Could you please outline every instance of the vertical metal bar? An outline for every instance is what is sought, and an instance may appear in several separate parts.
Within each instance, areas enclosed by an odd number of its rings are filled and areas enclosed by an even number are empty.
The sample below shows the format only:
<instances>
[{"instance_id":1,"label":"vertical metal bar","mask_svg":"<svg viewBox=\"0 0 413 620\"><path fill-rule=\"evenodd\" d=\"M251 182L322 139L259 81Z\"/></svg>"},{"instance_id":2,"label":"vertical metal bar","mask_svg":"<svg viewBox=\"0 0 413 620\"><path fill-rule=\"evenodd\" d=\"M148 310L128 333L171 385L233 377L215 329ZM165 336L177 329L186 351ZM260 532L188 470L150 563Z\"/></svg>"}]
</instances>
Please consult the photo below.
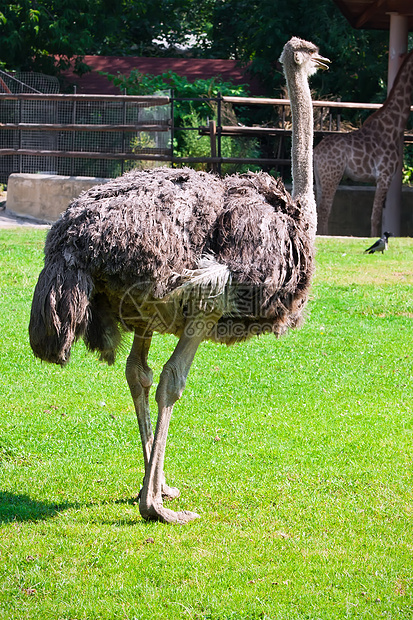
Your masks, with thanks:
<instances>
[{"instance_id":1,"label":"vertical metal bar","mask_svg":"<svg viewBox=\"0 0 413 620\"><path fill-rule=\"evenodd\" d=\"M122 109L122 117L123 125L127 124L126 123L126 102L127 101L123 100ZM122 153L126 153L126 138L124 130L122 133ZM123 175L125 170L125 161L123 158L121 161L121 175ZM126 87L123 94L125 95L127 94Z\"/></svg>"},{"instance_id":2,"label":"vertical metal bar","mask_svg":"<svg viewBox=\"0 0 413 620\"><path fill-rule=\"evenodd\" d=\"M282 128L285 132L286 128L286 106L282 104ZM285 134L282 134L281 139L281 145L282 149L281 154L283 159L284 158L285 146ZM279 165L277 167L277 171L282 175L280 176L284 176L284 167L283 165Z\"/></svg>"},{"instance_id":3,"label":"vertical metal bar","mask_svg":"<svg viewBox=\"0 0 413 620\"><path fill-rule=\"evenodd\" d=\"M76 117L77 113L76 106L76 100L74 99L72 103L72 124L75 125L76 123ZM75 133L72 129L71 134L71 149L73 153L75 150ZM71 161L71 167L70 165L71 172L71 176L74 176L75 160L72 156ZM77 92L77 88L75 84L74 86L74 94L78 93Z\"/></svg>"},{"instance_id":4,"label":"vertical metal bar","mask_svg":"<svg viewBox=\"0 0 413 620\"><path fill-rule=\"evenodd\" d=\"M217 141L216 120L210 120L209 122L210 138L210 142L211 158L216 158L217 154ZM213 172L217 172L217 162L211 162L210 168Z\"/></svg>"},{"instance_id":5,"label":"vertical metal bar","mask_svg":"<svg viewBox=\"0 0 413 620\"><path fill-rule=\"evenodd\" d=\"M174 144L175 128L174 117L175 107L175 103L174 90L171 90L170 102L171 106L171 167L173 168L175 167L174 160Z\"/></svg>"},{"instance_id":6,"label":"vertical metal bar","mask_svg":"<svg viewBox=\"0 0 413 620\"><path fill-rule=\"evenodd\" d=\"M336 121L337 125L337 131L341 131L341 117L340 108L339 110L338 108ZM338 98L337 101L341 101L341 98Z\"/></svg>"},{"instance_id":7,"label":"vertical metal bar","mask_svg":"<svg viewBox=\"0 0 413 620\"><path fill-rule=\"evenodd\" d=\"M22 123L22 101L19 97L18 102L18 120L19 124ZM23 148L22 147L22 130L20 127L19 132L19 141L18 139L19 149ZM19 155L19 173L22 173L22 155Z\"/></svg>"},{"instance_id":8,"label":"vertical metal bar","mask_svg":"<svg viewBox=\"0 0 413 620\"><path fill-rule=\"evenodd\" d=\"M221 160L221 148L222 126L222 93L219 91L217 99L217 155L219 159L217 166L217 170L220 175L222 171Z\"/></svg>"}]
</instances>

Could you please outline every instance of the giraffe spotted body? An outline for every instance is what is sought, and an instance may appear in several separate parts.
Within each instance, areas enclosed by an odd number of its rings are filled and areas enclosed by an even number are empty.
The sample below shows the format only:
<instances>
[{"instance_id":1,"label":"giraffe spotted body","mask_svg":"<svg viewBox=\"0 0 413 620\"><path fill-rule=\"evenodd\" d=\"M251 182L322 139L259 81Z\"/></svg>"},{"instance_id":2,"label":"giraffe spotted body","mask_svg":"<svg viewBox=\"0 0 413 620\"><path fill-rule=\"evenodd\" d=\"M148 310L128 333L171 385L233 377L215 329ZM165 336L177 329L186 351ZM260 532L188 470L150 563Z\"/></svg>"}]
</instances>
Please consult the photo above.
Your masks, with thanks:
<instances>
[{"instance_id":1,"label":"giraffe spotted body","mask_svg":"<svg viewBox=\"0 0 413 620\"><path fill-rule=\"evenodd\" d=\"M371 218L371 236L378 236L381 232L382 212L389 187L397 169L404 131L410 111L413 82L413 50L404 59L397 76L394 85L383 106L369 117L360 129L346 134L325 136L314 150L314 166L317 194L318 234L328 234L328 222L336 190L342 178L346 176L355 181L377 183Z\"/></svg>"}]
</instances>

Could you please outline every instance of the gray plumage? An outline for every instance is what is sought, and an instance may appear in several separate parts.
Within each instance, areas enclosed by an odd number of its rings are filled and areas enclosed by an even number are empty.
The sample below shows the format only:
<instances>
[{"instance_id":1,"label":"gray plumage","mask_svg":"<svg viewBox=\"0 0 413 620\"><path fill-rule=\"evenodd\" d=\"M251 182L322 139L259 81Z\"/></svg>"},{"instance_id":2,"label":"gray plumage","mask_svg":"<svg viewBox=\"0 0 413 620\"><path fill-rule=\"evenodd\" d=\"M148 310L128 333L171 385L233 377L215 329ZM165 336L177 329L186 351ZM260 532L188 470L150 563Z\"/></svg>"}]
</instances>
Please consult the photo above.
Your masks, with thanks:
<instances>
[{"instance_id":1,"label":"gray plumage","mask_svg":"<svg viewBox=\"0 0 413 620\"><path fill-rule=\"evenodd\" d=\"M212 256L215 267L225 266L230 276L221 295L210 294L206 283L192 301L191 313L195 311L194 303L204 304L207 296L209 306L223 306L224 314L207 338L229 344L269 330L278 335L300 323L313 269L313 246L306 221L280 181L262 173L238 175L221 179L213 175L188 169L178 170L156 168L148 171L131 172L107 184L93 188L75 200L49 232L45 247L45 265L35 290L30 326L31 344L36 355L42 359L64 365L68 360L73 342L82 335L90 349L99 351L105 360L112 364L121 339L120 328L134 329L134 317L141 318L135 307L145 300L158 309L162 299L172 306L173 320L166 318L163 325L155 315L157 330L181 336L188 310L188 272L202 271L202 257ZM243 297L248 286L250 300L245 314L242 309ZM237 325L235 332L228 327L235 321Z\"/></svg>"},{"instance_id":2,"label":"gray plumage","mask_svg":"<svg viewBox=\"0 0 413 620\"><path fill-rule=\"evenodd\" d=\"M388 238L394 235L391 234L393 233L388 232L384 232L382 237L379 239L377 241L364 251L364 253L368 253L371 254L376 252L379 251L383 254L384 251L387 250L388 246Z\"/></svg>"},{"instance_id":3,"label":"gray plumage","mask_svg":"<svg viewBox=\"0 0 413 620\"><path fill-rule=\"evenodd\" d=\"M176 513L163 507L162 496L177 497L178 491L167 486L162 473L166 436L173 405L181 395L197 346L206 339L229 344L268 332L278 336L301 323L314 267L315 202L312 190L312 106L307 77L326 62L312 43L293 38L285 47L281 57L290 89L293 120L293 141L294 199L279 181L264 173L249 173L223 178L186 168L177 170L165 168L129 172L122 177L83 193L50 229L45 246L45 264L34 292L29 330L32 350L41 359L63 365L67 363L73 343L82 336L90 350L99 352L103 360L113 364L123 329L136 331L126 372L139 423L145 463L145 477L140 499L140 512L145 519L187 522L198 515L185 512ZM179 339L176 349L162 371L156 395L159 411L155 439L152 433L147 398L153 375L146 361L153 331L174 333Z\"/></svg>"}]
</instances>

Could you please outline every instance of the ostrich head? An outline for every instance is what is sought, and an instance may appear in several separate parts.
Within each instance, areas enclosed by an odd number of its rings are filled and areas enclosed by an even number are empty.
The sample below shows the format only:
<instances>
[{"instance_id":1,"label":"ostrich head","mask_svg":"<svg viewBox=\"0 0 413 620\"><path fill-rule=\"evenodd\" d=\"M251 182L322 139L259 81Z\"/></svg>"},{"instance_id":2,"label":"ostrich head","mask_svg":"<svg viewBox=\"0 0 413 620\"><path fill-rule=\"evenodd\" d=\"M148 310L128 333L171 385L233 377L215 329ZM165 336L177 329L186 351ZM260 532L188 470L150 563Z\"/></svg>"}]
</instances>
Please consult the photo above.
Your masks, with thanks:
<instances>
[{"instance_id":1,"label":"ostrich head","mask_svg":"<svg viewBox=\"0 0 413 620\"><path fill-rule=\"evenodd\" d=\"M285 46L279 60L283 64L285 72L290 68L296 71L300 67L307 78L315 73L319 69L327 69L330 62L330 60L321 56L319 53L318 47L312 43L293 36Z\"/></svg>"},{"instance_id":2,"label":"ostrich head","mask_svg":"<svg viewBox=\"0 0 413 620\"><path fill-rule=\"evenodd\" d=\"M330 61L320 55L317 46L310 42L294 37L285 46L280 58L286 78L290 101L292 117L292 149L291 153L293 186L292 195L295 200L300 202L302 213L307 220L309 229L314 237L317 226L316 205L313 187L313 110L310 90L308 80L319 68L327 69Z\"/></svg>"}]
</instances>

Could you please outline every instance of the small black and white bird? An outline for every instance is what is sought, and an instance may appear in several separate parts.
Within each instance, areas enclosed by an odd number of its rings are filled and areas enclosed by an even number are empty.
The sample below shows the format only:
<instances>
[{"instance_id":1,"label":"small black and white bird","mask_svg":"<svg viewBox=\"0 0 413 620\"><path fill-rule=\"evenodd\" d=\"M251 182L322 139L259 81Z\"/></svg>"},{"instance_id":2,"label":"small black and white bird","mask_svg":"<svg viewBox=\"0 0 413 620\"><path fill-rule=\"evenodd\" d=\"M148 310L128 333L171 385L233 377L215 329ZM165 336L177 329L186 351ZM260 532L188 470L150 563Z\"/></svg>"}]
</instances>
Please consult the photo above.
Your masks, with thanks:
<instances>
[{"instance_id":1,"label":"small black and white bird","mask_svg":"<svg viewBox=\"0 0 413 620\"><path fill-rule=\"evenodd\" d=\"M370 253L368 254L374 253L378 251L384 252L384 250L387 250L388 246L388 238L392 236L393 236L393 234L389 232L384 232L382 237L367 249L363 252L366 253Z\"/></svg>"}]
</instances>

